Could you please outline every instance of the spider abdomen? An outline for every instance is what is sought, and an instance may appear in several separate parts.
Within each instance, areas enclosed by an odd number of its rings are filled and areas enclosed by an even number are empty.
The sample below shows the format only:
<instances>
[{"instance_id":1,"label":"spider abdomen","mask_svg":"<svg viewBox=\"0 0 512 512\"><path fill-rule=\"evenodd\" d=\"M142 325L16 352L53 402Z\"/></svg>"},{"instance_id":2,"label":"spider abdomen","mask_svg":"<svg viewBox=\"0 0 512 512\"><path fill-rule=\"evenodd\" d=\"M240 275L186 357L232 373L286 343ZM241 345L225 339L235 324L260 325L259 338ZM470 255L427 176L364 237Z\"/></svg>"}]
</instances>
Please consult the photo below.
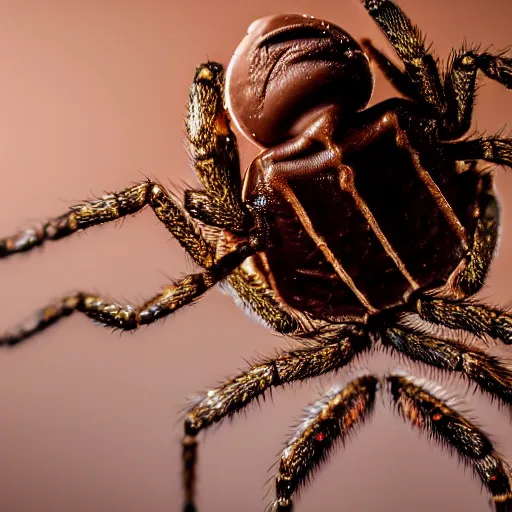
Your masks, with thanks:
<instances>
[{"instance_id":1,"label":"spider abdomen","mask_svg":"<svg viewBox=\"0 0 512 512\"><path fill-rule=\"evenodd\" d=\"M307 160L298 158L293 162L297 173L286 178L286 187L275 187L269 173L248 178L255 184L252 201L268 228L268 243L265 252L267 270L276 292L288 306L325 320L336 321L358 318L406 302L409 294L416 289L428 290L442 286L458 271L467 251L470 238L467 233L473 233L482 176L477 172L454 163L443 163L440 155L424 165L418 158L419 153L409 143L403 130L395 140L383 135L363 147L354 146L344 150L340 165L306 170L300 166ZM450 178L440 180L439 174ZM337 147L344 147L343 139Z\"/></svg>"}]
</instances>

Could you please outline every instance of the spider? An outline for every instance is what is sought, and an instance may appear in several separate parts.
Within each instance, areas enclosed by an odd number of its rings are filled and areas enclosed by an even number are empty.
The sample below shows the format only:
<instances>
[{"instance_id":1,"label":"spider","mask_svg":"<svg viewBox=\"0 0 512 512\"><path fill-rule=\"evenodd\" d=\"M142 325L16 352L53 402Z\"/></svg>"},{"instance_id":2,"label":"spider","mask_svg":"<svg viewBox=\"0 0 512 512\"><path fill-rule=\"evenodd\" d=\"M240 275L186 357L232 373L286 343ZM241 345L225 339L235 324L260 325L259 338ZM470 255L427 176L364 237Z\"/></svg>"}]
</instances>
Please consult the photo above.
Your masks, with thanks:
<instances>
[{"instance_id":1,"label":"spider","mask_svg":"<svg viewBox=\"0 0 512 512\"><path fill-rule=\"evenodd\" d=\"M40 310L26 322L0 337L0 345L14 346L76 311L106 326L128 331L154 322L193 302L218 283L228 288L246 309L275 331L293 338L298 346L256 364L203 395L188 410L184 424L183 451L184 511L195 511L195 475L199 433L235 413L277 386L337 371L379 344L417 362L463 375L491 397L512 406L512 370L507 363L461 342L455 330L512 345L512 315L471 299L483 286L498 240L499 210L493 190L493 174L482 168L481 161L512 166L512 139L499 136L468 138L478 72L512 89L512 59L502 54L466 48L455 52L445 72L441 72L418 30L396 4L388 0L365 0L362 5L388 38L404 65L401 70L367 40L360 46L347 32L331 23L301 15L276 15L253 22L225 72L220 64L208 61L197 68L189 94L187 129L194 169L204 189L186 191L182 202L155 181L147 181L72 208L62 215L0 241L0 256L7 257L99 224L114 221L148 206L203 271L182 277L140 306L123 305L80 291ZM275 512L292 511L294 494L329 455L330 449L370 417L379 387L386 387L399 414L461 456L487 487L497 512L512 511L511 469L495 450L490 439L445 397L411 375L396 372L382 377L363 375L315 402L282 453L276 477ZM374 61L403 96L367 108L374 87L369 61ZM262 149L241 181L237 146L230 120ZM440 335L433 326L447 328L452 335Z\"/></svg>"}]
</instances>

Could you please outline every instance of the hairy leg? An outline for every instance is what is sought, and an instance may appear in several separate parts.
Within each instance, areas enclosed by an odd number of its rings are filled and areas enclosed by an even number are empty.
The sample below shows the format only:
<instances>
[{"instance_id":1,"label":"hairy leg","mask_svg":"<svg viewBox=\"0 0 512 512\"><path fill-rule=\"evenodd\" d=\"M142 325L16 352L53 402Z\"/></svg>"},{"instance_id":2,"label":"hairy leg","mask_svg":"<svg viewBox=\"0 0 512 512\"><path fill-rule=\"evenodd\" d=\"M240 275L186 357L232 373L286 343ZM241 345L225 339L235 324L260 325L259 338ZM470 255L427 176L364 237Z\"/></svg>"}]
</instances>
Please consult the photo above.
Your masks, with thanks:
<instances>
[{"instance_id":1,"label":"hairy leg","mask_svg":"<svg viewBox=\"0 0 512 512\"><path fill-rule=\"evenodd\" d=\"M299 426L296 433L288 443L281 457L276 483L276 499L274 503L273 512L291 512L293 508L292 497L297 490L306 483L312 472L324 462L336 442L343 442L355 427L365 421L373 410L375 396L379 381L373 376L365 376L351 382L342 389L330 394L308 408L309 415Z\"/></svg>"},{"instance_id":2,"label":"hairy leg","mask_svg":"<svg viewBox=\"0 0 512 512\"><path fill-rule=\"evenodd\" d=\"M249 310L255 314L259 320L263 320L265 324L275 331L282 334L293 335L301 333L307 328L303 321L289 311L277 300L273 291L269 286L267 282L263 281L256 273L246 271L242 265L232 273L226 280L229 291L236 295Z\"/></svg>"},{"instance_id":3,"label":"hairy leg","mask_svg":"<svg viewBox=\"0 0 512 512\"><path fill-rule=\"evenodd\" d=\"M233 296L237 302L241 302L241 307L254 315L258 321L262 321L270 328L276 332L290 336L305 342L312 340L316 342L327 342L338 337L339 331L339 325L333 324L318 320L313 320L306 315L290 308L282 301L269 282L258 269L254 257L247 260L231 274L227 278L222 285Z\"/></svg>"},{"instance_id":4,"label":"hairy leg","mask_svg":"<svg viewBox=\"0 0 512 512\"><path fill-rule=\"evenodd\" d=\"M22 231L10 237L0 240L0 257L5 257L15 253L27 251L42 244L48 240L57 240L93 226L117 220L128 215L135 214L146 206L150 206L158 218L192 257L197 264L204 267L212 266L214 255L213 250L203 238L193 221L188 216L179 202L174 198L159 184L151 181L147 181L115 193L109 194L98 200L79 204L70 208L69 212L48 221L39 228L30 228Z\"/></svg>"},{"instance_id":5,"label":"hairy leg","mask_svg":"<svg viewBox=\"0 0 512 512\"><path fill-rule=\"evenodd\" d=\"M444 155L448 158L454 160L482 160L501 165L512 167L512 138L502 138L498 136L484 137L451 143L442 143L440 146Z\"/></svg>"},{"instance_id":6,"label":"hairy leg","mask_svg":"<svg viewBox=\"0 0 512 512\"><path fill-rule=\"evenodd\" d=\"M512 315L508 312L482 304L468 298L475 294L483 285L495 252L498 236L499 212L495 197L492 190L484 188L480 197L479 214L469 250L466 259L466 265L451 283L453 298L447 298L428 295L412 295L411 304L414 311L418 313L423 320L457 330L467 331L479 337L486 336L499 340L506 344L512 344Z\"/></svg>"},{"instance_id":7,"label":"hairy leg","mask_svg":"<svg viewBox=\"0 0 512 512\"><path fill-rule=\"evenodd\" d=\"M223 67L213 62L198 66L189 93L189 115L187 121L187 131L195 170L206 192L189 192L188 196L206 194L209 207L218 212L212 215L213 224L239 232L248 226L248 213L241 199L240 172L236 139L229 126L229 121L223 105ZM84 202L70 208L69 212L45 222L39 227L29 228L4 239L0 239L0 258L19 252L25 252L50 240L57 240L93 226L113 221L138 212L147 206L151 207L160 220L200 266L207 267L213 263L213 252L200 235L196 226L184 211L180 202L165 191L162 185L148 181L107 195L98 200ZM198 218L205 217L198 214Z\"/></svg>"},{"instance_id":8,"label":"hairy leg","mask_svg":"<svg viewBox=\"0 0 512 512\"><path fill-rule=\"evenodd\" d=\"M221 64L209 62L198 66L189 92L187 132L191 150L192 162L197 175L204 187L205 191L195 191L189 190L185 192L185 208L196 218L208 224L225 228L235 232L243 232L250 224L250 217L241 197L241 180L239 159L236 138L230 127L228 114L224 107L224 72Z\"/></svg>"},{"instance_id":9,"label":"hairy leg","mask_svg":"<svg viewBox=\"0 0 512 512\"><path fill-rule=\"evenodd\" d=\"M207 392L187 413L184 426L183 451L185 497L185 511L195 511L195 479L197 448L197 435L204 430L241 410L254 400L260 398L272 388L283 384L314 377L336 370L350 363L356 356L370 347L370 340L365 333L358 332L347 326L341 326L337 340L324 344L313 344L307 347L285 352L276 358L254 365L247 371L233 378L216 388Z\"/></svg>"},{"instance_id":10,"label":"hairy leg","mask_svg":"<svg viewBox=\"0 0 512 512\"><path fill-rule=\"evenodd\" d=\"M386 36L398 55L404 63L406 73L415 87L420 98L435 111L438 117L442 117L446 108L445 96L435 58L425 49L424 38L418 28L414 26L406 15L396 4L389 0L361 0L364 6L370 15L379 26Z\"/></svg>"},{"instance_id":11,"label":"hairy leg","mask_svg":"<svg viewBox=\"0 0 512 512\"><path fill-rule=\"evenodd\" d=\"M482 288L486 279L492 260L495 254L499 235L499 208L495 197L492 191L488 190L481 194L479 201L479 215L473 237L469 252L466 258L466 265L462 272L457 276L452 284L453 289L457 296L466 297L472 296Z\"/></svg>"},{"instance_id":12,"label":"hairy leg","mask_svg":"<svg viewBox=\"0 0 512 512\"><path fill-rule=\"evenodd\" d=\"M474 206L474 214L478 216L471 222L473 231L469 239L469 247L464 259L464 266L454 275L449 284L449 292L453 299L461 299L472 296L478 292L484 284L493 258L495 254L499 235L499 207L493 189L493 174L483 174L477 183L478 191L477 202Z\"/></svg>"},{"instance_id":13,"label":"hairy leg","mask_svg":"<svg viewBox=\"0 0 512 512\"><path fill-rule=\"evenodd\" d=\"M413 360L438 368L451 371L459 372L473 382L484 392L512 407L512 370L509 365L495 357L491 356L480 350L470 349L464 344L458 341L434 337L419 330L400 326L394 326L381 331L381 338L384 345L391 347Z\"/></svg>"},{"instance_id":14,"label":"hairy leg","mask_svg":"<svg viewBox=\"0 0 512 512\"><path fill-rule=\"evenodd\" d=\"M367 39L363 39L361 43L371 62L376 64L390 83L396 88L396 90L406 97L421 103L423 100L419 94L417 89L408 74L395 65L390 59L374 46L371 40Z\"/></svg>"},{"instance_id":15,"label":"hairy leg","mask_svg":"<svg viewBox=\"0 0 512 512\"><path fill-rule=\"evenodd\" d=\"M209 289L223 279L257 249L249 241L241 244L204 272L189 275L181 279L171 286L166 287L155 297L138 307L108 301L101 297L81 292L65 298L55 304L43 308L23 324L11 331L0 336L0 346L5 345L12 346L40 332L75 311L81 312L102 325L124 330L133 330L140 326L152 323L170 314L197 299Z\"/></svg>"},{"instance_id":16,"label":"hairy leg","mask_svg":"<svg viewBox=\"0 0 512 512\"><path fill-rule=\"evenodd\" d=\"M248 214L241 200L241 188L240 167L236 139L230 127L228 114L224 107L224 71L221 65L213 62L209 62L198 66L189 94L187 125L187 133L191 147L191 154L195 171L204 187L204 191L189 190L185 192L185 208L194 217L210 225L226 228L236 233L248 226ZM286 309L277 299L268 282L249 265L244 264L226 278L227 289L243 302L243 306L247 307L276 332L293 335L304 330L303 322Z\"/></svg>"},{"instance_id":17,"label":"hairy leg","mask_svg":"<svg viewBox=\"0 0 512 512\"><path fill-rule=\"evenodd\" d=\"M477 85L477 74L480 69L487 77L500 83L509 89L512 89L512 59L499 52L480 52L476 50L469 50L463 49L453 55L445 77L445 88L447 103L447 110L442 133L442 138L453 139L461 137L470 129Z\"/></svg>"},{"instance_id":18,"label":"hairy leg","mask_svg":"<svg viewBox=\"0 0 512 512\"><path fill-rule=\"evenodd\" d=\"M468 331L477 336L487 336L501 341L506 344L512 344L512 315L507 312L469 300L454 300L425 296L418 298L415 304L416 310L422 319L440 325L453 329Z\"/></svg>"},{"instance_id":19,"label":"hairy leg","mask_svg":"<svg viewBox=\"0 0 512 512\"><path fill-rule=\"evenodd\" d=\"M492 496L497 512L511 512L512 506L511 469L497 453L488 437L477 427L455 410L444 400L433 395L424 388L417 385L412 378L401 376L393 375L387 378L390 388L393 400L403 418L409 420L415 426L428 433L442 445L447 447L455 452L471 467Z\"/></svg>"}]
</instances>

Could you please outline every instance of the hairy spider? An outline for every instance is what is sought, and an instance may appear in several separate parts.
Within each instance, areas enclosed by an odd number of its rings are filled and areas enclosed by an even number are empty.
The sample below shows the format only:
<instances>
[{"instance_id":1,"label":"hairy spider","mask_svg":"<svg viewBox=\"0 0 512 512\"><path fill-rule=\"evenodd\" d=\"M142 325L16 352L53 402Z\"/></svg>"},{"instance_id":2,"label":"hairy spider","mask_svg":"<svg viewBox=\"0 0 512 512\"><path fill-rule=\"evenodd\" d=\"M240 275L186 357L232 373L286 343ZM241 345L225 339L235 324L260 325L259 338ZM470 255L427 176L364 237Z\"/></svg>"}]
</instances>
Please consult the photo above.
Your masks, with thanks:
<instances>
[{"instance_id":1,"label":"hairy spider","mask_svg":"<svg viewBox=\"0 0 512 512\"><path fill-rule=\"evenodd\" d=\"M27 322L0 337L0 345L14 346L77 310L104 325L128 331L157 321L196 299L220 282L227 286L247 309L274 330L298 340L298 347L261 362L206 393L186 414L183 444L185 511L195 511L195 475L198 433L238 411L273 387L338 370L379 343L409 358L437 368L462 374L488 395L512 406L512 370L507 363L462 343L457 336L443 337L433 334L432 324L512 344L512 315L470 299L484 284L498 238L499 211L493 191L493 174L479 167L479 161L512 166L512 139L499 136L468 138L478 71L512 89L512 59L501 54L465 49L454 53L446 71L440 72L419 31L390 0L365 0L363 5L390 41L405 67L400 70L366 40L366 53L350 35L331 23L300 15L278 15L254 21L227 69L225 108L223 67L211 61L198 67L190 90L187 126L194 168L204 188L186 191L183 204L156 182L148 181L77 206L37 228L27 229L0 241L0 256L7 257L98 224L116 220L148 206L203 270L174 282L140 307L111 303L99 296L80 291L42 309ZM382 377L362 376L318 401L283 451L276 480L275 511L291 511L293 495L328 455L331 448L371 414L379 385L384 383L401 415L454 450L472 467L490 493L497 512L512 511L511 468L495 451L489 438L444 399L411 376L395 373ZM374 60L405 98L393 98L367 109L374 85L368 57ZM242 132L263 148L241 182L236 140L229 123L230 116ZM424 322L410 322L411 314Z\"/></svg>"}]
</instances>

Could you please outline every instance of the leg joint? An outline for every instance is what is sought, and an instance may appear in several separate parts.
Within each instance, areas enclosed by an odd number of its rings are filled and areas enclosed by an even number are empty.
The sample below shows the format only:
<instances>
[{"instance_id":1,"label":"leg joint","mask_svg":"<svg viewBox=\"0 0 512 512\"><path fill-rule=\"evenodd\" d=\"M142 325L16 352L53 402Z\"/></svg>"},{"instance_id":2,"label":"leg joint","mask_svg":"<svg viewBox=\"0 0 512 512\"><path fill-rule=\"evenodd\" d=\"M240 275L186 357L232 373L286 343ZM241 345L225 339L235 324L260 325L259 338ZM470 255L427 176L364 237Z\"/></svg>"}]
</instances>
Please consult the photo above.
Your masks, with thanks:
<instances>
[{"instance_id":1,"label":"leg joint","mask_svg":"<svg viewBox=\"0 0 512 512\"><path fill-rule=\"evenodd\" d=\"M193 412L189 412L186 417L184 421L184 432L185 434L184 443L187 438L195 438L203 426L202 423L196 416Z\"/></svg>"}]
</instances>

